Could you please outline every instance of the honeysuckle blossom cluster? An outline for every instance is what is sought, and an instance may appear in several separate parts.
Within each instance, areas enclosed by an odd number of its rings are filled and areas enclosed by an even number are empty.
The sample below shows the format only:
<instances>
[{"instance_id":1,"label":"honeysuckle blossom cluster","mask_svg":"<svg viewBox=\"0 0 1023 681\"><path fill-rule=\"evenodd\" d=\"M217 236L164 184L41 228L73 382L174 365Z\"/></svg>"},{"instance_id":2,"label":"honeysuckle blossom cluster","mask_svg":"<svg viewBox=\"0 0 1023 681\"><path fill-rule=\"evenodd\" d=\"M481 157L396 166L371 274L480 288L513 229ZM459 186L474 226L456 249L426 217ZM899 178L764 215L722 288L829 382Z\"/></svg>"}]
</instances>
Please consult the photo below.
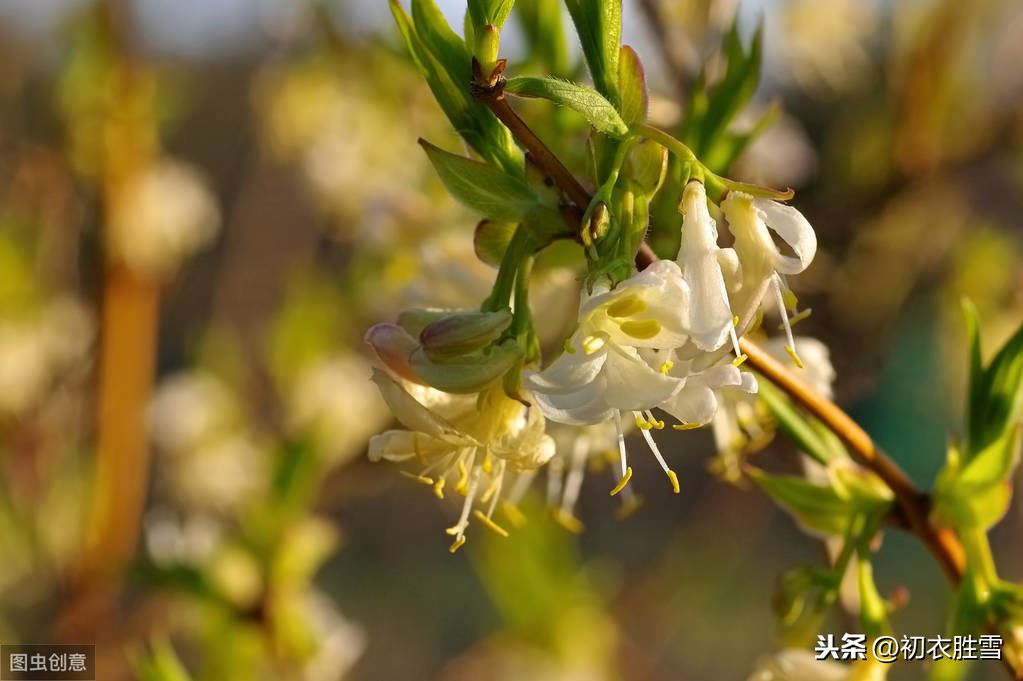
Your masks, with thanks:
<instances>
[{"instance_id":1,"label":"honeysuckle blossom cluster","mask_svg":"<svg viewBox=\"0 0 1023 681\"><path fill-rule=\"evenodd\" d=\"M677 494L680 483L653 435L669 423L679 431L714 423L718 437L758 436L748 412L758 386L753 374L744 370L739 338L759 326L766 306L780 314L784 351L798 367L802 365L790 326L808 313L799 311L785 277L803 271L815 256L816 238L812 227L796 208L733 190L716 206L709 202L703 182L693 179L685 185L680 210L683 215L680 249L674 260L658 260L620 281L598 276L581 289L576 326L556 357L543 368L524 343L515 320L521 316L520 302L512 299L510 308L474 310L407 310L395 324L378 324L365 337L387 369L375 371L373 378L402 428L374 437L370 446L370 457L415 465L404 473L433 489L438 498L451 489L464 497L460 514L448 532L455 537L452 551L462 545L472 517L501 534L507 534L493 516L501 500L514 521L517 502L540 468L547 466L547 497L560 523L573 530L582 528L573 511L588 461L606 460L610 451L619 465L611 496L625 491L632 476L626 444L626 429L635 426ZM722 247L712 209L721 215L734 240L732 246ZM634 507L639 499L627 491L624 508ZM514 483L504 479L515 472Z\"/></svg>"}]
</instances>

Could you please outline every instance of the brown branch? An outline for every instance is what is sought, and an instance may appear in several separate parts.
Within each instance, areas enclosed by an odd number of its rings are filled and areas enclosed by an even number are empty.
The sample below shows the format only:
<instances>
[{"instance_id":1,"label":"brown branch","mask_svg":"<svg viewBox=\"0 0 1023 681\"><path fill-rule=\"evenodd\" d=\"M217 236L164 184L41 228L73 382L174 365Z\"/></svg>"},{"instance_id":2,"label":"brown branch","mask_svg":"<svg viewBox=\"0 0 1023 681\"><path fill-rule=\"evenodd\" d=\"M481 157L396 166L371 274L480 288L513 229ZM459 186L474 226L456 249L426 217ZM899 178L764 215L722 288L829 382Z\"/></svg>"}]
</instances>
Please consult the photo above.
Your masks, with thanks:
<instances>
[{"instance_id":1,"label":"brown branch","mask_svg":"<svg viewBox=\"0 0 1023 681\"><path fill-rule=\"evenodd\" d=\"M898 507L912 533L920 539L935 557L951 581L957 585L961 580L964 570L964 550L952 530L935 526L929 518L930 499L919 491L898 465L877 448L867 433L836 405L822 396L747 337L740 341L741 349L748 357L749 364L830 428L848 445L857 461L878 475L889 487L895 496ZM503 95L503 63L484 82L478 66L474 64L476 76L472 91L506 126L515 138L531 153L538 164L570 199L580 207L586 207L592 198L553 152L531 131L526 123L513 111ZM643 242L636 256L637 266L641 268L655 261L658 256Z\"/></svg>"}]
</instances>

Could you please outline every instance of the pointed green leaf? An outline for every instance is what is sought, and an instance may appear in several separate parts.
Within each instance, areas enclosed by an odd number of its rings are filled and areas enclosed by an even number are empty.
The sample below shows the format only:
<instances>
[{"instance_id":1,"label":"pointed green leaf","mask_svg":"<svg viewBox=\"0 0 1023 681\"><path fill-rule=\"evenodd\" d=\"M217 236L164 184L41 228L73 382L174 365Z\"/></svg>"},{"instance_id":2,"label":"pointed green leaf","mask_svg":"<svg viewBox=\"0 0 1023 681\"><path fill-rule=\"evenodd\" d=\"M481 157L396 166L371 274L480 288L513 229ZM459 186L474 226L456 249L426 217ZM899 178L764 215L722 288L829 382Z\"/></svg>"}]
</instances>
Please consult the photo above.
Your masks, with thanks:
<instances>
[{"instance_id":1,"label":"pointed green leaf","mask_svg":"<svg viewBox=\"0 0 1023 681\"><path fill-rule=\"evenodd\" d=\"M514 0L468 0L467 10L474 27L491 25L500 30L503 26L514 4Z\"/></svg>"},{"instance_id":2,"label":"pointed green leaf","mask_svg":"<svg viewBox=\"0 0 1023 681\"><path fill-rule=\"evenodd\" d=\"M1005 343L992 360L985 372L978 399L981 405L980 410L972 424L970 447L971 452L976 452L985 447L992 441L1000 437L1013 421L1018 419L1023 409L1023 326L1021 326L1011 338Z\"/></svg>"},{"instance_id":3,"label":"pointed green leaf","mask_svg":"<svg viewBox=\"0 0 1023 681\"><path fill-rule=\"evenodd\" d=\"M419 140L446 187L457 200L488 217L508 221L519 221L537 202L537 198L525 181L512 176L493 166L447 152L423 140Z\"/></svg>"},{"instance_id":4,"label":"pointed green leaf","mask_svg":"<svg viewBox=\"0 0 1023 681\"><path fill-rule=\"evenodd\" d=\"M774 501L792 514L804 529L830 535L844 535L853 519L860 510L850 500L842 498L832 488L811 483L802 478L791 476L772 475L757 469L749 469L748 474Z\"/></svg>"},{"instance_id":5,"label":"pointed green leaf","mask_svg":"<svg viewBox=\"0 0 1023 681\"><path fill-rule=\"evenodd\" d=\"M797 444L799 448L818 462L825 465L837 456L834 449L811 424L808 418L794 406L782 392L767 380L760 377L758 381L758 397L768 408L783 433Z\"/></svg>"},{"instance_id":6,"label":"pointed green leaf","mask_svg":"<svg viewBox=\"0 0 1023 681\"><path fill-rule=\"evenodd\" d=\"M621 0L564 0L576 29L596 90L615 105L619 101L617 84L619 51L621 37Z\"/></svg>"},{"instance_id":7,"label":"pointed green leaf","mask_svg":"<svg viewBox=\"0 0 1023 681\"><path fill-rule=\"evenodd\" d=\"M940 522L954 527L988 529L997 523L1007 510L1012 490L1008 480L1018 463L1019 451L1019 426L1014 426L970 460L963 460L955 447L950 447L948 461L939 475L935 485L934 500L934 513Z\"/></svg>"},{"instance_id":8,"label":"pointed green leaf","mask_svg":"<svg viewBox=\"0 0 1023 681\"><path fill-rule=\"evenodd\" d=\"M973 430L980 428L980 421L983 409L982 386L984 379L984 370L982 358L982 350L977 309L972 302L964 297L962 304L969 347L968 378L964 420L965 440L971 443Z\"/></svg>"},{"instance_id":9,"label":"pointed green leaf","mask_svg":"<svg viewBox=\"0 0 1023 681\"><path fill-rule=\"evenodd\" d=\"M449 74L462 75L461 82L467 82L471 75L471 57L468 49L463 41L450 27L434 0L412 0L411 5L412 20L417 34L425 46L438 60Z\"/></svg>"},{"instance_id":10,"label":"pointed green leaf","mask_svg":"<svg viewBox=\"0 0 1023 681\"><path fill-rule=\"evenodd\" d=\"M627 125L632 126L644 122L647 116L648 98L644 71L639 58L635 51L629 46L622 46L618 66L618 84L620 99L621 116Z\"/></svg>"},{"instance_id":11,"label":"pointed green leaf","mask_svg":"<svg viewBox=\"0 0 1023 681\"><path fill-rule=\"evenodd\" d=\"M616 137L621 137L628 133L628 127L614 106L598 92L586 86L568 81L552 78L517 77L508 80L505 86L506 91L520 96L544 98L571 109L583 115L597 130Z\"/></svg>"}]
</instances>

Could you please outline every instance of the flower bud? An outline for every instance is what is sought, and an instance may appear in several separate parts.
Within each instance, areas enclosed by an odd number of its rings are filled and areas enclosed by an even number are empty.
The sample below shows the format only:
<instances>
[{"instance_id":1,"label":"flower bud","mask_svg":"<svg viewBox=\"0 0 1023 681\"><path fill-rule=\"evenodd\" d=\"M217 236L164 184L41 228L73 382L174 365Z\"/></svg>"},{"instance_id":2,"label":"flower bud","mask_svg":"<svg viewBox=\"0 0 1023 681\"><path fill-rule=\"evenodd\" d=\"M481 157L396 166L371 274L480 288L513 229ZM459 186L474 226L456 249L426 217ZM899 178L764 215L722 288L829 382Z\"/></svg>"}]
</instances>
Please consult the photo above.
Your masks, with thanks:
<instances>
[{"instance_id":1,"label":"flower bud","mask_svg":"<svg viewBox=\"0 0 1023 681\"><path fill-rule=\"evenodd\" d=\"M419 339L424 351L432 360L441 361L480 350L499 338L511 323L512 313L508 308L494 312L465 312L448 315L425 326L419 334Z\"/></svg>"},{"instance_id":2,"label":"flower bud","mask_svg":"<svg viewBox=\"0 0 1023 681\"><path fill-rule=\"evenodd\" d=\"M373 349L381 361L392 371L403 378L418 383L423 383L423 379L419 378L410 365L410 357L414 351L418 350L419 346L415 339L399 325L388 323L381 323L372 327L366 332L364 339Z\"/></svg>"},{"instance_id":3,"label":"flower bud","mask_svg":"<svg viewBox=\"0 0 1023 681\"><path fill-rule=\"evenodd\" d=\"M444 360L434 360L421 348L412 353L410 364L420 380L439 390L452 393L467 393L478 392L492 383L513 367L522 354L518 344L512 339L507 339L503 343L491 345L482 350L457 356Z\"/></svg>"}]
</instances>

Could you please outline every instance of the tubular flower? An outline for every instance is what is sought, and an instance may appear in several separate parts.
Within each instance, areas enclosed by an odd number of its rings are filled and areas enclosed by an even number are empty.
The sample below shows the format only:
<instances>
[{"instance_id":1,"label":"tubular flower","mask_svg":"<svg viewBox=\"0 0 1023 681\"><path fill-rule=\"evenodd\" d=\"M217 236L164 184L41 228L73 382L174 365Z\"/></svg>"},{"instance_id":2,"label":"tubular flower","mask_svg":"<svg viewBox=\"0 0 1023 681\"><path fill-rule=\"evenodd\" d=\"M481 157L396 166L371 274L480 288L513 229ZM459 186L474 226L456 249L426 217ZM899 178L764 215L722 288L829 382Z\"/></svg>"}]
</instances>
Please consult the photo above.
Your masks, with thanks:
<instances>
[{"instance_id":1,"label":"tubular flower","mask_svg":"<svg viewBox=\"0 0 1023 681\"><path fill-rule=\"evenodd\" d=\"M465 532L475 505L475 517L490 529L504 536L508 533L493 520L493 513L502 495L505 474L510 471L533 472L554 456L554 442L545 432L544 418L537 409L528 408L504 395L500 388L492 388L476 396L457 395L418 385L403 386L381 370L374 370L373 379L397 419L406 428L387 431L371 438L368 457L375 461L383 459L397 462L416 461L423 466L417 473L408 473L409 477L431 487L438 498L443 498L448 481L453 481L451 488L465 497L458 522L446 531L455 537L451 552L465 543Z\"/></svg>"},{"instance_id":2,"label":"tubular flower","mask_svg":"<svg viewBox=\"0 0 1023 681\"><path fill-rule=\"evenodd\" d=\"M722 346L731 334L734 339L734 324L725 281L725 273L737 270L736 253L730 249L722 249L717 244L718 235L715 220L710 216L704 185L700 181L692 180L684 188L681 210L684 216L680 249L677 258L685 282L690 292L690 297L683 306L684 325L696 346L703 351L713 351Z\"/></svg>"},{"instance_id":3,"label":"tubular flower","mask_svg":"<svg viewBox=\"0 0 1023 681\"><path fill-rule=\"evenodd\" d=\"M809 315L809 310L797 312L797 300L785 282L784 275L796 274L806 270L816 254L817 242L813 228L797 209L769 199L755 198L742 192L733 191L724 199L721 206L735 239L734 249L741 265L736 279L732 284L730 294L739 334L744 332L754 325L764 297L772 293L780 315L788 343L786 350L798 367L803 363L797 355L791 329L793 324ZM794 255L783 255L771 234L772 230L791 249Z\"/></svg>"}]
</instances>

